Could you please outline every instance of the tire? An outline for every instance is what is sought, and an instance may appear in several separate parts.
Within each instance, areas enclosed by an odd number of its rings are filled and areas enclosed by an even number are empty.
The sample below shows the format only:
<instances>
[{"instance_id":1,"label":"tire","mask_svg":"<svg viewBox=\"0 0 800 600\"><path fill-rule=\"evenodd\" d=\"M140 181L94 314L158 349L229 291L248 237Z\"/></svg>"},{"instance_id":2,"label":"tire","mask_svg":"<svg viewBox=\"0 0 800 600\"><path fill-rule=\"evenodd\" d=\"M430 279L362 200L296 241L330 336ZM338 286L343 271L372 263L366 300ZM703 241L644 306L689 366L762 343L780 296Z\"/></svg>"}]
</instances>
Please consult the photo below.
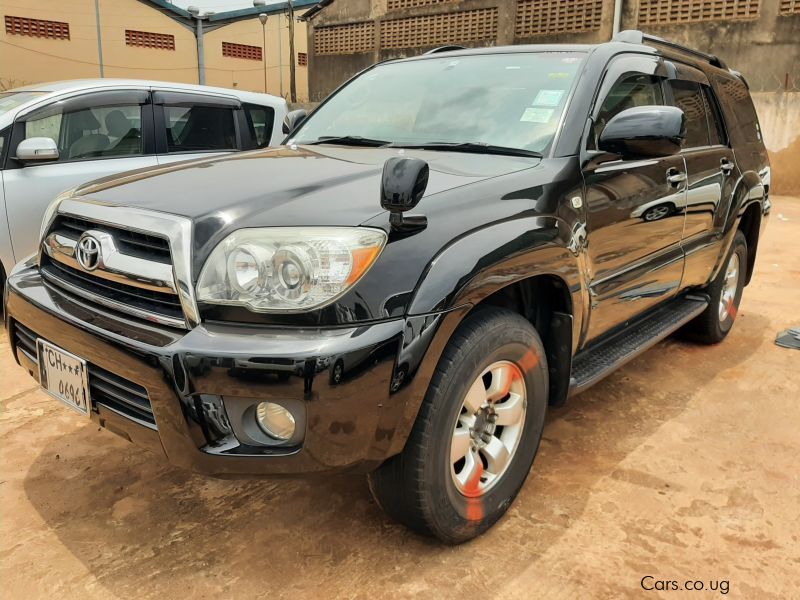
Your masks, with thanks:
<instances>
[{"instance_id":1,"label":"tire","mask_svg":"<svg viewBox=\"0 0 800 600\"><path fill-rule=\"evenodd\" d=\"M714 280L704 291L710 296L710 303L706 310L686 326L686 332L689 338L697 342L707 344L715 344L721 342L727 335L733 326L738 310L747 273L747 244L745 236L741 231L737 231L734 238L732 245L720 271ZM732 268L736 268L735 283L735 288L731 289L733 282L729 276Z\"/></svg>"},{"instance_id":2,"label":"tire","mask_svg":"<svg viewBox=\"0 0 800 600\"><path fill-rule=\"evenodd\" d=\"M390 517L418 532L435 536L446 543L457 544L472 539L487 530L505 513L526 480L540 443L548 398L548 372L545 354L540 338L529 322L519 315L506 309L489 307L469 316L456 332L443 352L408 440L402 453L388 460L369 476L370 489L377 502ZM466 405L476 405L475 398L490 397L493 389L500 390L494 400L484 400L478 412L473 415ZM488 461L489 456L503 456L494 440L501 440L511 459ZM463 447L465 431L470 445L462 458L453 463L453 452ZM465 427L465 419L472 419L473 428Z\"/></svg>"}]
</instances>

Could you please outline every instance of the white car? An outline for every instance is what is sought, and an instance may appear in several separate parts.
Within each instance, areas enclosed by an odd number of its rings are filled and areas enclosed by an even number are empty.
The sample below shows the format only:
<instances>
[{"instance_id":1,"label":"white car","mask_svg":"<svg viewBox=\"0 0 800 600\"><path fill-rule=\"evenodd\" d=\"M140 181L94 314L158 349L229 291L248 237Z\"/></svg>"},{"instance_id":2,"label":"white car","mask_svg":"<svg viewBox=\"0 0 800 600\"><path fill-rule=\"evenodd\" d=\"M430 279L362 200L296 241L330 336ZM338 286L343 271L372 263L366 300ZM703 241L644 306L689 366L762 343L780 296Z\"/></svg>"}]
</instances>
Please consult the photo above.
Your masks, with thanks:
<instances>
[{"instance_id":1,"label":"white car","mask_svg":"<svg viewBox=\"0 0 800 600\"><path fill-rule=\"evenodd\" d=\"M219 153L279 145L283 137L281 125L287 112L285 99L264 94L193 85L127 79L96 79L57 82L18 88L0 93L0 286L15 262L35 252L42 216L47 206L60 192L88 181L126 171ZM164 210L170 210L166 197Z\"/></svg>"}]
</instances>

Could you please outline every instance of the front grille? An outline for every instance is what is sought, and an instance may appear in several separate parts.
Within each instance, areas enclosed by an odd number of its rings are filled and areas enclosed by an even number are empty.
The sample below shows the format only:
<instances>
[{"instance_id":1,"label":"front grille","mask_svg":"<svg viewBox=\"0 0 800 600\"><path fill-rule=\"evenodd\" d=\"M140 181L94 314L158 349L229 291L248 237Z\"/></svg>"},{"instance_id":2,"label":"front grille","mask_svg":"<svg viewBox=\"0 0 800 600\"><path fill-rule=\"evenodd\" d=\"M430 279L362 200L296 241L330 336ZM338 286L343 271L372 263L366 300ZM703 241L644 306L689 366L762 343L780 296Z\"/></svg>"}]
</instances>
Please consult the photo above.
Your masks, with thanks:
<instances>
[{"instance_id":1,"label":"front grille","mask_svg":"<svg viewBox=\"0 0 800 600\"><path fill-rule=\"evenodd\" d=\"M59 215L54 221L51 231L76 240L85 232L89 230L95 230L104 231L114 236L115 241L120 250L126 254L170 265L171 259L169 241L164 238L105 224L97 223L76 217L65 215Z\"/></svg>"},{"instance_id":2,"label":"front grille","mask_svg":"<svg viewBox=\"0 0 800 600\"><path fill-rule=\"evenodd\" d=\"M129 285L94 276L89 272L82 271L56 261L43 254L39 268L44 275L54 277L86 292L116 303L129 306L153 313L176 319L183 319L183 311L179 297L175 294L165 293Z\"/></svg>"},{"instance_id":3,"label":"front grille","mask_svg":"<svg viewBox=\"0 0 800 600\"><path fill-rule=\"evenodd\" d=\"M147 391L144 387L119 376L91 363L87 362L89 378L89 391L93 409L100 405L152 429L156 429L155 420ZM16 351L24 354L29 360L38 365L38 353L36 347L36 340L38 336L31 330L17 322L12 322L13 338Z\"/></svg>"}]
</instances>

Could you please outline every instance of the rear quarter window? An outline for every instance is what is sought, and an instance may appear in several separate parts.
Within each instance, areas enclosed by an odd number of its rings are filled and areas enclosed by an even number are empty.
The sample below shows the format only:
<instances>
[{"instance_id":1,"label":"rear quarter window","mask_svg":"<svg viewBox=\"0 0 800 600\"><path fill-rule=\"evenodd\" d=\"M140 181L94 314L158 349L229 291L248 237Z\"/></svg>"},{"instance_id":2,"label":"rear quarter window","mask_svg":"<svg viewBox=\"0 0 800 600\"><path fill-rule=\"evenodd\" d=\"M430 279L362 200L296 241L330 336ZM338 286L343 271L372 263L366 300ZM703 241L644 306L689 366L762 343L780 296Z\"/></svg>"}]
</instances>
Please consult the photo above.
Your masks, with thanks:
<instances>
[{"instance_id":1,"label":"rear quarter window","mask_svg":"<svg viewBox=\"0 0 800 600\"><path fill-rule=\"evenodd\" d=\"M714 79L714 87L723 109L724 115L732 137L738 138L738 141L745 143L762 142L762 136L756 111L746 85L737 77L717 76Z\"/></svg>"}]
</instances>

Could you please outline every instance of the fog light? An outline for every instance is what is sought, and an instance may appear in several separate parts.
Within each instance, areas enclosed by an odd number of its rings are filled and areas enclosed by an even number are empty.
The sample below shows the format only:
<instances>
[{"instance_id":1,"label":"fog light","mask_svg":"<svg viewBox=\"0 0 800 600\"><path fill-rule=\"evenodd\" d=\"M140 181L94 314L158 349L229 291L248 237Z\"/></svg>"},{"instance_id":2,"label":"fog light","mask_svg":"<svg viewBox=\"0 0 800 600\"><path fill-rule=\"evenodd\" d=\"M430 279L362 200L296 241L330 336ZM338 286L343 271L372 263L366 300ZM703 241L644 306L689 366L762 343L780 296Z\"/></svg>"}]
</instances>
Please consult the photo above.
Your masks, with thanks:
<instances>
[{"instance_id":1,"label":"fog light","mask_svg":"<svg viewBox=\"0 0 800 600\"><path fill-rule=\"evenodd\" d=\"M293 435L295 431L295 420L291 413L283 407L277 404L269 402L262 402L257 406L256 413L256 420L259 426L266 434L275 439L283 441L289 440Z\"/></svg>"}]
</instances>

